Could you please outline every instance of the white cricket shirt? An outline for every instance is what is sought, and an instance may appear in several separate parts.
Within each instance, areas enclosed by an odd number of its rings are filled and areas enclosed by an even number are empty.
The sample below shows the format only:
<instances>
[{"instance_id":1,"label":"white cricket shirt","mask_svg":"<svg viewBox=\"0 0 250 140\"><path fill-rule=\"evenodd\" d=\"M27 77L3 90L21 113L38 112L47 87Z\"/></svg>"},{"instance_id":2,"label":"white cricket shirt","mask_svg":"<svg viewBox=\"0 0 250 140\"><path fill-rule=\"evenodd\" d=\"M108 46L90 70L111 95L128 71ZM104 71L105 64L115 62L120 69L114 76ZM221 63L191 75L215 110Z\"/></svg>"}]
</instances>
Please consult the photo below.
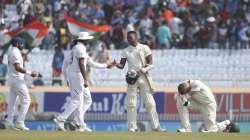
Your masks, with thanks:
<instances>
[{"instance_id":1,"label":"white cricket shirt","mask_svg":"<svg viewBox=\"0 0 250 140\"><path fill-rule=\"evenodd\" d=\"M209 87L205 85L205 84L198 80L190 80L191 87L191 91L194 93L191 95L191 98L197 101L202 104L205 104L216 103L215 98L212 92L209 88Z\"/></svg>"},{"instance_id":2,"label":"white cricket shirt","mask_svg":"<svg viewBox=\"0 0 250 140\"><path fill-rule=\"evenodd\" d=\"M15 70L14 64L17 63L21 65L19 66L23 68L24 67L23 63L23 59L21 53L21 52L18 48L14 47L11 47L8 53L8 74L10 79L15 78L19 78L23 79L24 78L24 74L19 72Z\"/></svg>"},{"instance_id":3,"label":"white cricket shirt","mask_svg":"<svg viewBox=\"0 0 250 140\"><path fill-rule=\"evenodd\" d=\"M71 62L69 66L69 72L71 73L80 74L79 62L79 58L84 58L84 65L86 69L86 64L88 56L86 51L86 47L81 43L78 42L72 49L71 56Z\"/></svg>"},{"instance_id":4,"label":"white cricket shirt","mask_svg":"<svg viewBox=\"0 0 250 140\"><path fill-rule=\"evenodd\" d=\"M147 56L152 54L151 50L150 49L147 45L145 45L138 43L136 47L130 46L129 46L122 51L122 55L121 56L122 58L126 58L128 63L128 70L132 70L132 69L137 71L144 67L144 66L141 60L140 61L141 57L140 59L140 54L142 55L142 59L145 65L146 60L145 59Z\"/></svg>"}]
</instances>

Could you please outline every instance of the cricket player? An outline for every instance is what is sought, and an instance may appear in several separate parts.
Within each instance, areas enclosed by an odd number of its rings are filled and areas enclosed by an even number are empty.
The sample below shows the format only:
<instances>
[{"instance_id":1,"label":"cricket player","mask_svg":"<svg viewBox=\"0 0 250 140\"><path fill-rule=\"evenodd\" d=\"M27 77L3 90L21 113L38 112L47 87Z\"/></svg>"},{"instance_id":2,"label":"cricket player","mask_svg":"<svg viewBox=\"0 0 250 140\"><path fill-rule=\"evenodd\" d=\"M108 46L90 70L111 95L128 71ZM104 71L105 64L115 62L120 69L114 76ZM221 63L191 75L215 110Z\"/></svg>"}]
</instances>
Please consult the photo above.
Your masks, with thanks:
<instances>
[{"instance_id":1,"label":"cricket player","mask_svg":"<svg viewBox=\"0 0 250 140\"><path fill-rule=\"evenodd\" d=\"M92 103L92 99L89 87L86 87L84 91L83 96L84 104L82 109L83 114L83 124L81 124L82 122L80 122L76 116L80 115L79 114L79 110L76 110L74 113L74 119L71 125L75 127L77 131L84 132L92 132L92 130L88 127L84 121L84 117L86 112L91 105ZM110 69L115 65L115 61L111 63L105 64L104 62L104 64L96 62L89 56L87 58L87 64L95 68L102 69L106 68ZM64 75L64 78L68 84L68 69L70 62L71 54L70 54L64 59L62 71Z\"/></svg>"},{"instance_id":2,"label":"cricket player","mask_svg":"<svg viewBox=\"0 0 250 140\"><path fill-rule=\"evenodd\" d=\"M129 44L129 46L123 50L121 58L119 63L116 64L116 68L123 69L127 61L128 63L128 71L126 79L127 83L127 92L126 101L127 111L128 127L128 131L132 132L136 132L138 130L136 117L137 115L137 111L136 104L138 91L139 91L139 95L141 95L146 106L147 111L150 117L153 131L164 131L160 126L158 115L156 111L156 104L154 99L152 95L153 90L152 92L153 87L151 78L149 76L148 72L153 68L152 59L152 54L150 48L146 45L141 44L138 42L137 35L135 31L129 31L127 34L127 40Z\"/></svg>"},{"instance_id":3,"label":"cricket player","mask_svg":"<svg viewBox=\"0 0 250 140\"><path fill-rule=\"evenodd\" d=\"M6 127L9 128L13 128L17 130L29 131L28 130L30 129L26 127L24 123L25 117L29 108L31 100L29 94L27 86L25 82L24 77L25 74L29 75L33 77L37 77L41 74L37 73L39 72L27 70L24 67L23 58L21 52L21 51L24 47L25 42L22 38L18 37L12 39L12 45L8 53L8 57L9 81L10 90L9 93L9 98L7 112ZM15 125L14 126L13 120L15 109L15 107L16 101L19 96L21 102L20 105L21 105Z\"/></svg>"},{"instance_id":4,"label":"cricket player","mask_svg":"<svg viewBox=\"0 0 250 140\"><path fill-rule=\"evenodd\" d=\"M219 132L228 131L232 132L233 131L237 131L234 124L228 120L218 123L216 121L216 110L217 106L215 98L211 90L205 84L198 80L187 80L178 85L178 92L175 96L176 104L178 112L180 117L181 123L181 128L176 131L179 132L192 132L190 123L189 118L189 114L188 109L189 109L200 112L202 114L204 122L200 130L202 132ZM231 130L228 130L230 125L231 126L235 127L233 128L230 127Z\"/></svg>"},{"instance_id":5,"label":"cricket player","mask_svg":"<svg viewBox=\"0 0 250 140\"><path fill-rule=\"evenodd\" d=\"M82 122L79 124L83 124L83 112L84 100L83 95L84 91L88 86L87 80L86 77L86 66L88 55L86 51L86 48L84 44L85 44L87 40L93 39L93 36L89 35L89 33L87 32L80 32L78 35L76 43L73 47L71 51L71 59L70 64L68 70L68 79L70 91L70 102L64 111L58 117L54 118L54 122L55 122L59 130L65 131L64 124L64 123L69 116L75 111L79 112L77 116L76 116L79 122Z\"/></svg>"}]
</instances>

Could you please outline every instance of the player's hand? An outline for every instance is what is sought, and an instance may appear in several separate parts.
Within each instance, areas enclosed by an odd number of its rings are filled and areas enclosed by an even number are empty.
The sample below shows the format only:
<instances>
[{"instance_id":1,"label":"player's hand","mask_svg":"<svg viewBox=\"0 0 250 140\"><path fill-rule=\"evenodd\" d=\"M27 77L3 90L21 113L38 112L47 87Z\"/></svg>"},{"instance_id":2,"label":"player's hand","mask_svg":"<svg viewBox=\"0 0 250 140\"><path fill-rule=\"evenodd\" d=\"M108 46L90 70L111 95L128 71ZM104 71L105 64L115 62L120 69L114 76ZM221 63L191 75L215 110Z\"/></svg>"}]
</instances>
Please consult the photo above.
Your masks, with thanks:
<instances>
[{"instance_id":1,"label":"player's hand","mask_svg":"<svg viewBox=\"0 0 250 140\"><path fill-rule=\"evenodd\" d=\"M137 71L137 73L139 76L143 74L143 71L141 69Z\"/></svg>"},{"instance_id":2,"label":"player's hand","mask_svg":"<svg viewBox=\"0 0 250 140\"><path fill-rule=\"evenodd\" d=\"M110 69L116 65L116 63L115 59L112 63L108 63L107 66L108 69Z\"/></svg>"},{"instance_id":3,"label":"player's hand","mask_svg":"<svg viewBox=\"0 0 250 140\"><path fill-rule=\"evenodd\" d=\"M87 88L88 86L88 81L86 80L84 80L84 87Z\"/></svg>"},{"instance_id":4,"label":"player's hand","mask_svg":"<svg viewBox=\"0 0 250 140\"><path fill-rule=\"evenodd\" d=\"M38 77L39 75L39 73L35 71L32 71L30 75L32 77Z\"/></svg>"}]
</instances>

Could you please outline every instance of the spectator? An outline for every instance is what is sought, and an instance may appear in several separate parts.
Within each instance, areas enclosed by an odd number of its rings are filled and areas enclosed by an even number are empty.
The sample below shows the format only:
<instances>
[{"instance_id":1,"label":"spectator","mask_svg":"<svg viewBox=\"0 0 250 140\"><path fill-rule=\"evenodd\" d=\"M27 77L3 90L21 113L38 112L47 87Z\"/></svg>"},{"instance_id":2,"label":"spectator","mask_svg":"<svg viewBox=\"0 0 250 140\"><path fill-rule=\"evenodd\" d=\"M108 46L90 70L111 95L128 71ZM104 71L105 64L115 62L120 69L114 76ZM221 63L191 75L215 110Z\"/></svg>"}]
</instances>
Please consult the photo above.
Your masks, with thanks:
<instances>
[{"instance_id":1,"label":"spectator","mask_svg":"<svg viewBox=\"0 0 250 140\"><path fill-rule=\"evenodd\" d=\"M227 41L228 35L228 28L226 23L221 23L221 24L218 29L218 39L217 39L219 47L225 49L227 48L228 40Z\"/></svg>"},{"instance_id":2,"label":"spectator","mask_svg":"<svg viewBox=\"0 0 250 140\"><path fill-rule=\"evenodd\" d=\"M243 28L239 31L240 44L241 48L249 48L250 38L250 26L247 26Z\"/></svg>"},{"instance_id":3,"label":"spectator","mask_svg":"<svg viewBox=\"0 0 250 140\"><path fill-rule=\"evenodd\" d=\"M1 85L5 85L5 84L6 78L5 80L7 73L7 65L3 63L3 55L1 55L0 58L0 81Z\"/></svg>"},{"instance_id":4,"label":"spectator","mask_svg":"<svg viewBox=\"0 0 250 140\"><path fill-rule=\"evenodd\" d=\"M26 15L29 13L29 9L33 9L32 2L31 0L20 0L17 2L17 6L20 14L23 19L25 16Z\"/></svg>"},{"instance_id":5,"label":"spectator","mask_svg":"<svg viewBox=\"0 0 250 140\"><path fill-rule=\"evenodd\" d=\"M159 48L161 49L170 48L170 43L172 35L171 34L169 27L167 26L167 22L165 21L163 21L162 25L158 27L157 31L156 36L158 43Z\"/></svg>"},{"instance_id":6,"label":"spectator","mask_svg":"<svg viewBox=\"0 0 250 140\"><path fill-rule=\"evenodd\" d=\"M64 55L60 47L55 47L55 53L53 58L52 67L53 74L52 75L53 79L52 81L52 85L55 85L57 83L60 85L62 85L61 76L62 70L62 66L64 58Z\"/></svg>"}]
</instances>

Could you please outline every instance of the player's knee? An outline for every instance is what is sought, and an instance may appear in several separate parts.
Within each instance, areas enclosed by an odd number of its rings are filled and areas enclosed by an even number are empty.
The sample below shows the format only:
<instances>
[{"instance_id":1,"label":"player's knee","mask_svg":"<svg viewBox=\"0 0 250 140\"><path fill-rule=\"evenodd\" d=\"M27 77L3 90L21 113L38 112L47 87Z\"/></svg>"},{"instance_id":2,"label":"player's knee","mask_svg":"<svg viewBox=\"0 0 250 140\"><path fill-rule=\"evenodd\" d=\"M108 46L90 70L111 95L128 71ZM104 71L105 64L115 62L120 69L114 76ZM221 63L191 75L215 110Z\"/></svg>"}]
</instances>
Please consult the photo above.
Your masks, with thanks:
<instances>
[{"instance_id":1,"label":"player's knee","mask_svg":"<svg viewBox=\"0 0 250 140\"><path fill-rule=\"evenodd\" d=\"M22 104L30 104L31 102L31 98L28 96L26 96L21 99Z\"/></svg>"},{"instance_id":2,"label":"player's knee","mask_svg":"<svg viewBox=\"0 0 250 140\"><path fill-rule=\"evenodd\" d=\"M82 103L78 100L71 100L71 104L75 106L80 106L81 104Z\"/></svg>"},{"instance_id":3,"label":"player's knee","mask_svg":"<svg viewBox=\"0 0 250 140\"><path fill-rule=\"evenodd\" d=\"M146 107L146 108L151 109L151 108L155 108L156 104L154 99L152 95L152 94L149 93L145 95L147 96L143 97L146 99L144 99Z\"/></svg>"},{"instance_id":4,"label":"player's knee","mask_svg":"<svg viewBox=\"0 0 250 140\"><path fill-rule=\"evenodd\" d=\"M86 106L91 105L93 101L92 101L91 97L90 99L85 100L85 104Z\"/></svg>"},{"instance_id":5,"label":"player's knee","mask_svg":"<svg viewBox=\"0 0 250 140\"><path fill-rule=\"evenodd\" d=\"M176 102L176 107L179 108L183 108L183 102L180 96L181 95L176 94L175 93L174 98Z\"/></svg>"},{"instance_id":6,"label":"player's knee","mask_svg":"<svg viewBox=\"0 0 250 140\"><path fill-rule=\"evenodd\" d=\"M155 102L153 101L149 102L146 102L145 104L147 109L151 109L156 107Z\"/></svg>"},{"instance_id":7,"label":"player's knee","mask_svg":"<svg viewBox=\"0 0 250 140\"><path fill-rule=\"evenodd\" d=\"M128 97L126 101L126 106L130 108L135 108L136 106L136 97L131 96L133 97Z\"/></svg>"}]
</instances>

